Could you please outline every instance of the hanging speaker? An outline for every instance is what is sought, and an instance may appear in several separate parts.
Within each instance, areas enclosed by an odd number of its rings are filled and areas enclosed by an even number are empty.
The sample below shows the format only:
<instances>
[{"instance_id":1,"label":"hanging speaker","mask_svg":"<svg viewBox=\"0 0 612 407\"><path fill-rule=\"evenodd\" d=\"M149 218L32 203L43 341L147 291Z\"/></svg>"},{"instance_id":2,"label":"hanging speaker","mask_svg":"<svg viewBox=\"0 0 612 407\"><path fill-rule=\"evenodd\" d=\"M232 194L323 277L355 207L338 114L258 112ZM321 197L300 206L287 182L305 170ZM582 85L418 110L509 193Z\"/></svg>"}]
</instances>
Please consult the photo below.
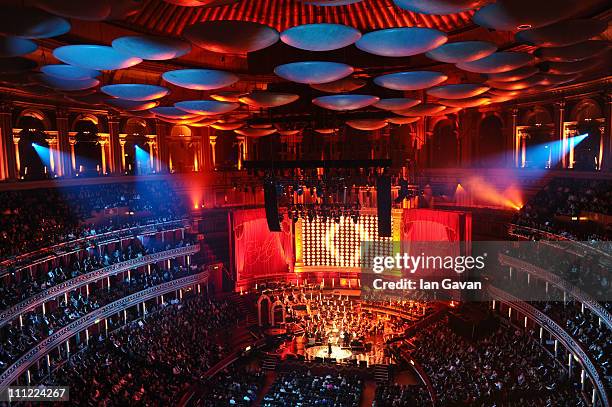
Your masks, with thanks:
<instances>
[{"instance_id":1,"label":"hanging speaker","mask_svg":"<svg viewBox=\"0 0 612 407\"><path fill-rule=\"evenodd\" d=\"M378 228L378 233L379 237L391 237L391 180L389 176L380 176L377 180L377 206Z\"/></svg>"},{"instance_id":2,"label":"hanging speaker","mask_svg":"<svg viewBox=\"0 0 612 407\"><path fill-rule=\"evenodd\" d=\"M267 222L269 231L274 232L280 232L281 228L279 220L279 215L277 197L277 191L275 183L272 181L264 181L264 197L266 217Z\"/></svg>"}]
</instances>

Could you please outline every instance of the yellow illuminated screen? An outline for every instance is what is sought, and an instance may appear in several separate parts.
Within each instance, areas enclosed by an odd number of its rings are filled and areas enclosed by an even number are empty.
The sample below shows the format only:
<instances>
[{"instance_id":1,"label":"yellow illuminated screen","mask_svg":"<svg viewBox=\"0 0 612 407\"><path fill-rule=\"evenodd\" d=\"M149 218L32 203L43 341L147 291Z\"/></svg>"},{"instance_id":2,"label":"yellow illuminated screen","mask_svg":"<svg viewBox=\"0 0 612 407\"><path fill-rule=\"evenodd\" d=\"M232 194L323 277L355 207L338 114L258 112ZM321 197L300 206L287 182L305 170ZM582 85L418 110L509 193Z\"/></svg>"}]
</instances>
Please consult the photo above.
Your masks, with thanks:
<instances>
[{"instance_id":1,"label":"yellow illuminated screen","mask_svg":"<svg viewBox=\"0 0 612 407\"><path fill-rule=\"evenodd\" d=\"M306 220L301 220L302 261L304 266L315 266L348 267L354 268L361 267L361 243L370 242L363 247L368 257L392 255L392 237L378 237L377 216L373 215L361 215L356 224L351 217L341 217L339 224L330 219L325 222L318 218L310 222Z\"/></svg>"}]
</instances>

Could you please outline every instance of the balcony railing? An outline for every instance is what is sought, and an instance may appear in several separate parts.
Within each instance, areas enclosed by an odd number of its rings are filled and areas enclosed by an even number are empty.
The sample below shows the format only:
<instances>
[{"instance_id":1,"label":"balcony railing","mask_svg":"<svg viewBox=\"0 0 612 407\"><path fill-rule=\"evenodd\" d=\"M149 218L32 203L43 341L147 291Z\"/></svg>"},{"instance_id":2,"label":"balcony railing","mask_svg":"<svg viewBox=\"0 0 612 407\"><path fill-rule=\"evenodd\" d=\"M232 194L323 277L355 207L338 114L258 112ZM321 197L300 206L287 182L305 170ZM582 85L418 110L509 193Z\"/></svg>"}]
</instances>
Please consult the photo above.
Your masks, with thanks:
<instances>
[{"instance_id":1,"label":"balcony railing","mask_svg":"<svg viewBox=\"0 0 612 407\"><path fill-rule=\"evenodd\" d=\"M531 305L496 287L489 285L487 288L492 297L532 318L537 324L541 326L549 332L568 349L571 353L577 357L588 374L591 378L604 406L609 407L609 403L606 386L597 368L581 345L572 338L570 334L548 316Z\"/></svg>"},{"instance_id":2,"label":"balcony railing","mask_svg":"<svg viewBox=\"0 0 612 407\"><path fill-rule=\"evenodd\" d=\"M97 244L110 242L121 239L123 237L132 236L135 234L148 234L160 230L169 230L178 229L186 227L190 223L186 219L163 222L146 224L103 233L85 237L60 243L31 252L14 257L0 262L0 276L12 269L22 269L41 262L47 261L64 253L76 250L85 244L95 243Z\"/></svg>"},{"instance_id":3,"label":"balcony railing","mask_svg":"<svg viewBox=\"0 0 612 407\"><path fill-rule=\"evenodd\" d=\"M557 275L546 270L524 261L504 254L499 254L499 261L504 265L525 271L533 275L558 287L568 293L594 312L611 330L612 328L612 316L604 306L579 288Z\"/></svg>"},{"instance_id":4,"label":"balcony railing","mask_svg":"<svg viewBox=\"0 0 612 407\"><path fill-rule=\"evenodd\" d=\"M95 323L118 313L125 309L181 288L187 286L206 283L209 277L209 272L205 271L200 273L167 282L130 295L99 308L88 314L74 321L68 325L58 330L35 346L31 349L14 363L0 375L0 393L2 392L31 366L36 362L58 346L64 343L75 334L82 331Z\"/></svg>"},{"instance_id":5,"label":"balcony railing","mask_svg":"<svg viewBox=\"0 0 612 407\"><path fill-rule=\"evenodd\" d=\"M0 312L0 328L23 313L39 306L47 301L85 285L115 274L152 263L163 261L181 256L192 255L199 251L199 243L194 245L177 248L144 256L108 266L86 274L81 275L51 287L7 309Z\"/></svg>"}]
</instances>

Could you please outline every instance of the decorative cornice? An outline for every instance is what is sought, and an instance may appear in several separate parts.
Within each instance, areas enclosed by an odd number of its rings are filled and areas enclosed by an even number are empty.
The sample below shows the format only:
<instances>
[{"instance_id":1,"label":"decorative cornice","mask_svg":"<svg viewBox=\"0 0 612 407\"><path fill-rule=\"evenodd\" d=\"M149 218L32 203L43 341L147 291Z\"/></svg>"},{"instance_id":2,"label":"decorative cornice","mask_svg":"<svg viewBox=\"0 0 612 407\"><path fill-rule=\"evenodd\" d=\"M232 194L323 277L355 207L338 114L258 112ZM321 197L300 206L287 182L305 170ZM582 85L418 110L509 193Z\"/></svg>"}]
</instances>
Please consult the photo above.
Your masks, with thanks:
<instances>
[{"instance_id":1,"label":"decorative cornice","mask_svg":"<svg viewBox=\"0 0 612 407\"><path fill-rule=\"evenodd\" d=\"M1 312L0 313L0 328L9 322L25 312L35 308L46 302L67 292L72 291L80 287L118 273L152 263L174 258L180 256L196 254L199 250L199 244L177 248L129 260L106 267L97 270L86 274L81 275L49 288Z\"/></svg>"},{"instance_id":2,"label":"decorative cornice","mask_svg":"<svg viewBox=\"0 0 612 407\"><path fill-rule=\"evenodd\" d=\"M67 341L70 337L94 324L100 320L116 314L127 308L164 294L170 292L175 291L185 286L207 282L209 275L209 271L200 273L167 282L133 294L106 305L78 319L66 326L58 330L31 349L14 363L0 375L0 393L2 392L34 363L55 348Z\"/></svg>"},{"instance_id":3,"label":"decorative cornice","mask_svg":"<svg viewBox=\"0 0 612 407\"><path fill-rule=\"evenodd\" d=\"M590 377L597 389L604 407L609 407L609 403L606 386L602 379L598 370L581 345L566 331L559 325L549 317L531 305L498 288L489 285L487 289L493 298L495 298L509 306L520 311L531 318L550 333L578 358Z\"/></svg>"}]
</instances>

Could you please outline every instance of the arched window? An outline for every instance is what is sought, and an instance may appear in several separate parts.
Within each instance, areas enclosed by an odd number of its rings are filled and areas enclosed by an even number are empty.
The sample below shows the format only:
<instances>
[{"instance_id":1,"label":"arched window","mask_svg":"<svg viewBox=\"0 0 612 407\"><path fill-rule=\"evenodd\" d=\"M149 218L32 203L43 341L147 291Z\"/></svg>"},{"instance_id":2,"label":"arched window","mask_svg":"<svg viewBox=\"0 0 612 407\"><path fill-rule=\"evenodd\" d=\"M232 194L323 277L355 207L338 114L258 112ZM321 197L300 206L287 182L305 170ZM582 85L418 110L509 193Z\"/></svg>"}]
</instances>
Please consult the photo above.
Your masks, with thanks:
<instances>
[{"instance_id":1,"label":"arched window","mask_svg":"<svg viewBox=\"0 0 612 407\"><path fill-rule=\"evenodd\" d=\"M76 172L81 176L97 176L101 171L102 162L101 157L101 148L98 139L98 128L96 124L90 120L80 120L75 123L74 130L76 131L75 140L76 142L74 147L75 155Z\"/></svg>"},{"instance_id":2,"label":"arched window","mask_svg":"<svg viewBox=\"0 0 612 407\"><path fill-rule=\"evenodd\" d=\"M478 145L477 146L478 155L476 161L479 166L489 168L504 167L504 139L502 131L502 122L496 115L491 115L484 118L480 123L477 141Z\"/></svg>"},{"instance_id":3,"label":"arched window","mask_svg":"<svg viewBox=\"0 0 612 407\"><path fill-rule=\"evenodd\" d=\"M455 168L458 164L458 145L455 126L450 120L444 119L435 124L432 142L431 167L440 168Z\"/></svg>"},{"instance_id":4,"label":"arched window","mask_svg":"<svg viewBox=\"0 0 612 407\"><path fill-rule=\"evenodd\" d=\"M39 119L33 116L23 116L18 120L18 125L22 129L19 135L19 141L18 145L19 155L19 169L20 177L27 179L41 179L49 177L52 171L52 158L50 149L46 139L45 128L43 122Z\"/></svg>"}]
</instances>

